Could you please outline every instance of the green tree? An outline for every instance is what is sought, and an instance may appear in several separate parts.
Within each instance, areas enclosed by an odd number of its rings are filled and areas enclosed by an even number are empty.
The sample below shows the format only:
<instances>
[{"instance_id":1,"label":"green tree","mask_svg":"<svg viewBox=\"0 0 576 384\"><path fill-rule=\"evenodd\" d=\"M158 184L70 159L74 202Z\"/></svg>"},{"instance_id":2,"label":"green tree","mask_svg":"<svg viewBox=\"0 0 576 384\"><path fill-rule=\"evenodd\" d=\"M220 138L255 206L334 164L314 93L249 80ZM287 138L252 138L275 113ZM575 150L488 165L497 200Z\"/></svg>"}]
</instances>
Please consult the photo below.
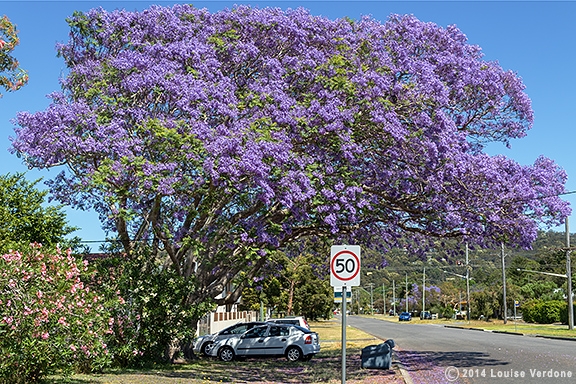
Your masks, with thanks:
<instances>
[{"instance_id":1,"label":"green tree","mask_svg":"<svg viewBox=\"0 0 576 384\"><path fill-rule=\"evenodd\" d=\"M35 187L41 179L31 182L26 180L23 173L0 175L0 252L6 252L11 249L25 249L31 243L39 243L47 247L59 245L63 249L70 247L79 250L79 239L75 238L70 241L64 237L78 229L67 224L66 215L62 210L62 206L45 206L45 199L48 192L39 190Z\"/></svg>"},{"instance_id":2,"label":"green tree","mask_svg":"<svg viewBox=\"0 0 576 384\"><path fill-rule=\"evenodd\" d=\"M4 88L7 91L14 91L20 88L27 83L28 79L27 73L19 67L19 62L10 54L19 43L18 35L14 24L9 20L7 16L3 16L0 20L0 87ZM2 93L0 93L0 97L2 97Z\"/></svg>"},{"instance_id":3,"label":"green tree","mask_svg":"<svg viewBox=\"0 0 576 384\"><path fill-rule=\"evenodd\" d=\"M333 291L329 283L328 276L321 266L328 265L322 253L300 252L292 247L285 252L275 252L263 270L263 277L255 279L252 285L244 289L242 295L242 307L247 309L258 310L261 302L276 315L303 315L312 320L329 317L333 307ZM301 245L309 251L314 249L315 245L304 241Z\"/></svg>"}]
</instances>

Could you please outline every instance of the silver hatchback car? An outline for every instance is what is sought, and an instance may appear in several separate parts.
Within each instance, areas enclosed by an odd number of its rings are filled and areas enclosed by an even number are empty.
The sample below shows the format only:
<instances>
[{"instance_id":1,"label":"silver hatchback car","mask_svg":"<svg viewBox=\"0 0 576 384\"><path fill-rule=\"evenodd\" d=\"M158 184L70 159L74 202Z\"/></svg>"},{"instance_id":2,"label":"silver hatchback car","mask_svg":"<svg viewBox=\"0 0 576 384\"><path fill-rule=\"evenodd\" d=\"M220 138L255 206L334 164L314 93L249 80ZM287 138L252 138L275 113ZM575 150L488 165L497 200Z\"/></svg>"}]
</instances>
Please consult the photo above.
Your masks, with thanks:
<instances>
[{"instance_id":1,"label":"silver hatchback car","mask_svg":"<svg viewBox=\"0 0 576 384\"><path fill-rule=\"evenodd\" d=\"M320 342L318 334L300 326L269 323L262 326L257 326L241 335L221 340L215 343L209 352L209 355L216 357L223 361L231 361L238 357L284 356L288 361L309 360L315 355L320 352Z\"/></svg>"},{"instance_id":2,"label":"silver hatchback car","mask_svg":"<svg viewBox=\"0 0 576 384\"><path fill-rule=\"evenodd\" d=\"M193 348L193 352L196 354L201 354L208 356L210 350L216 341L232 337L238 336L242 334L256 326L260 326L266 324L263 322L240 322L224 329L218 332L211 334L200 336L196 339Z\"/></svg>"}]
</instances>

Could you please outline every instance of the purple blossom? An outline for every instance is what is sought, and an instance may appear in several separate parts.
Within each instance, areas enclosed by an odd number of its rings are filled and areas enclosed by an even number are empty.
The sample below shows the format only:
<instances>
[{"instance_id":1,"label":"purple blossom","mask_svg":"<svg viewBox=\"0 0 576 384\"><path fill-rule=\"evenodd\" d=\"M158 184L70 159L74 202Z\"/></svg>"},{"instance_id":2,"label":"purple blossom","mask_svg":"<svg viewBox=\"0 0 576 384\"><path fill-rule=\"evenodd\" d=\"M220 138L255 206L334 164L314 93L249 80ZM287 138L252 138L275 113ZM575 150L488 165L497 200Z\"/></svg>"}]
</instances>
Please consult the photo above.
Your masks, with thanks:
<instances>
[{"instance_id":1,"label":"purple blossom","mask_svg":"<svg viewBox=\"0 0 576 384\"><path fill-rule=\"evenodd\" d=\"M531 104L518 75L482 58L481 48L467 43L465 35L455 27L442 28L409 16L393 15L384 23L367 17L355 22L311 16L306 10L258 9L244 6L213 13L186 5L168 7L153 6L141 12L92 10L72 17L70 41L57 47L69 70L60 93L51 94L52 103L45 111L18 114L12 150L22 155L29 167L46 168L63 166L64 171L48 183L55 198L65 204L98 211L106 229L137 241L136 236L155 236L183 274L189 258L194 258L198 280L206 282L205 295L220 294L223 282L247 268L255 274L269 252L304 236L319 235L390 249L409 233L414 251L422 252L428 245L427 237L464 236L469 243L487 246L500 241L529 248L539 224L558 226L571 210L557 195L565 191L566 174L551 160L539 157L532 166L522 166L507 158L483 154L484 144L524 137L534 120Z\"/></svg>"}]
</instances>

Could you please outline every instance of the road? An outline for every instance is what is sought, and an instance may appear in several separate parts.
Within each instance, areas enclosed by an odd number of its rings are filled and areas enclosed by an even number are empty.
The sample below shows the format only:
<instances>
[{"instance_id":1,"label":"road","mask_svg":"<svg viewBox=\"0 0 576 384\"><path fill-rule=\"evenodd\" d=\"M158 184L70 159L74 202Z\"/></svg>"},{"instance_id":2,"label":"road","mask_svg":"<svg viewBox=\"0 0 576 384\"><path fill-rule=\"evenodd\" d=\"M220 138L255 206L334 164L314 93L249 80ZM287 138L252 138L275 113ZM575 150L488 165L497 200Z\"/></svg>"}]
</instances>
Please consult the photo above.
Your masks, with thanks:
<instances>
[{"instance_id":1,"label":"road","mask_svg":"<svg viewBox=\"0 0 576 384\"><path fill-rule=\"evenodd\" d=\"M347 316L347 324L383 339L392 339L396 342L395 353L397 358L402 364L414 384L453 383L536 383L541 384L576 383L576 341L552 339L456 328L451 328L436 324L416 324L405 322L400 323L356 316Z\"/></svg>"}]
</instances>

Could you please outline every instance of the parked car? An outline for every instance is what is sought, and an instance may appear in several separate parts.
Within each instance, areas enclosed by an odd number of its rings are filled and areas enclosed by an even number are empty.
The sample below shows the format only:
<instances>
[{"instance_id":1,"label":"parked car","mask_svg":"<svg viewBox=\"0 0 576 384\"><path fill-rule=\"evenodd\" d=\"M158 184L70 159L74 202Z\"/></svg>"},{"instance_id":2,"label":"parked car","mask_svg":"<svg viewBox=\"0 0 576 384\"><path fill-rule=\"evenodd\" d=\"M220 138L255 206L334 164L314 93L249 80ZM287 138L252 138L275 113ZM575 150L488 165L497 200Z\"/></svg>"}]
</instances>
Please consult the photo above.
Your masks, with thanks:
<instances>
[{"instance_id":1,"label":"parked car","mask_svg":"<svg viewBox=\"0 0 576 384\"><path fill-rule=\"evenodd\" d=\"M420 318L421 320L432 319L432 315L431 312L427 311L421 311L420 314Z\"/></svg>"},{"instance_id":2,"label":"parked car","mask_svg":"<svg viewBox=\"0 0 576 384\"><path fill-rule=\"evenodd\" d=\"M267 322L274 322L280 324L288 324L297 325L305 328L310 329L309 325L306 320L305 317L301 316L288 316L290 317L268 319Z\"/></svg>"},{"instance_id":3,"label":"parked car","mask_svg":"<svg viewBox=\"0 0 576 384\"><path fill-rule=\"evenodd\" d=\"M216 341L240 335L253 328L257 326L265 325L265 322L241 322L214 333L198 337L195 342L193 348L193 352L196 354L201 354L208 356L210 350Z\"/></svg>"},{"instance_id":4,"label":"parked car","mask_svg":"<svg viewBox=\"0 0 576 384\"><path fill-rule=\"evenodd\" d=\"M410 313L408 312L401 312L399 316L399 321L411 321L412 317Z\"/></svg>"},{"instance_id":5,"label":"parked car","mask_svg":"<svg viewBox=\"0 0 576 384\"><path fill-rule=\"evenodd\" d=\"M231 361L238 357L275 356L285 356L288 361L309 360L316 354L320 352L320 343L318 334L300 326L284 324L267 323L266 325L255 327L241 335L221 340L215 343L209 352L210 355L218 358L223 361Z\"/></svg>"}]
</instances>

